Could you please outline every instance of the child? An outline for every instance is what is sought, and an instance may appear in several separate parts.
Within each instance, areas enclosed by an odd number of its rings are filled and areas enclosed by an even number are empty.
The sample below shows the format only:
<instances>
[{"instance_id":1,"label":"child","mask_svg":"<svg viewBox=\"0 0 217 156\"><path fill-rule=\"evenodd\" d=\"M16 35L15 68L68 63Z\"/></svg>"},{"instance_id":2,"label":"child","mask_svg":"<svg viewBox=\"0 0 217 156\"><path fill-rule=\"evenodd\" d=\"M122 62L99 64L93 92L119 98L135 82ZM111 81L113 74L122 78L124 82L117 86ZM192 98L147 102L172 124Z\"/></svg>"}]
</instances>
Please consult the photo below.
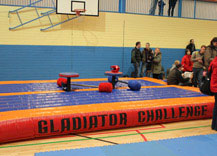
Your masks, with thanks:
<instances>
[{"instance_id":1,"label":"child","mask_svg":"<svg viewBox=\"0 0 217 156\"><path fill-rule=\"evenodd\" d=\"M193 62L191 60L191 51L188 49L186 49L185 55L182 59L181 65L182 63L184 70L184 72L192 72L193 68Z\"/></svg>"}]
</instances>

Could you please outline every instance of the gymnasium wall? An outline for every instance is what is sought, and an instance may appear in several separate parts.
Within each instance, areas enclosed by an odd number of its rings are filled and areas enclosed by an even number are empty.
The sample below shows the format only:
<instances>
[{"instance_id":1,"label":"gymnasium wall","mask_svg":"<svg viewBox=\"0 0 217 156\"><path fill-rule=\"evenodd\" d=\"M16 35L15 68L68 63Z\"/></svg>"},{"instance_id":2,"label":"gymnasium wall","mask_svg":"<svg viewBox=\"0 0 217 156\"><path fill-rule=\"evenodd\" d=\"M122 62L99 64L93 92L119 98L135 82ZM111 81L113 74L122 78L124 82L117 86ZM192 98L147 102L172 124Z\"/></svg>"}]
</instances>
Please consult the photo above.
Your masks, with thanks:
<instances>
[{"instance_id":1,"label":"gymnasium wall","mask_svg":"<svg viewBox=\"0 0 217 156\"><path fill-rule=\"evenodd\" d=\"M130 62L131 49L133 48L136 41L141 41L144 46L146 42L150 42L152 48L160 47L163 54L163 65L165 69L169 68L175 59L181 59L184 54L184 49L190 38L194 38L198 49L201 44L208 44L212 37L217 36L215 32L217 25L216 21L185 19L161 17L139 15L112 13L100 13L100 17L83 17L64 24L46 32L41 32L40 29L49 26L49 21L47 17L40 19L13 31L8 31L8 27L18 25L19 23L16 13L8 15L8 11L15 8L0 6L0 80L10 80L55 79L58 77L58 73L66 71L72 71L80 73L81 78L89 78L104 77L104 71L109 70L109 66L117 64L125 74L130 74L132 70ZM37 16L33 8L28 8L23 10L20 14L23 21L29 20ZM64 20L67 16L54 14L50 17L54 23ZM39 12L43 12L48 11L45 9L39 9Z\"/></svg>"}]
</instances>

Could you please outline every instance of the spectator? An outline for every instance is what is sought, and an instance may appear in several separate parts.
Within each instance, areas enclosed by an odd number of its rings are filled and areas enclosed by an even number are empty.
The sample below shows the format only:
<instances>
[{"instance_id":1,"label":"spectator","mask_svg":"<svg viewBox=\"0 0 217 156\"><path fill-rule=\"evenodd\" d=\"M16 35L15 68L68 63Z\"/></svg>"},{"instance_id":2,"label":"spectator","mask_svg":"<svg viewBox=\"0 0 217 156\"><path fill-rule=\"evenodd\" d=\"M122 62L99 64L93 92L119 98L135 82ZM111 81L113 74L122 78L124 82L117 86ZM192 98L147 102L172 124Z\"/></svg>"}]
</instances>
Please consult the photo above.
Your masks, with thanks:
<instances>
[{"instance_id":1,"label":"spectator","mask_svg":"<svg viewBox=\"0 0 217 156\"><path fill-rule=\"evenodd\" d=\"M173 18L174 14L174 10L177 2L177 0L169 0L169 5L168 12L168 16L172 16Z\"/></svg>"},{"instance_id":2,"label":"spectator","mask_svg":"<svg viewBox=\"0 0 217 156\"><path fill-rule=\"evenodd\" d=\"M136 78L139 77L139 73L141 58L141 51L140 50L141 46L141 42L136 42L136 46L131 52L131 63L133 63L135 69L134 73L134 77Z\"/></svg>"},{"instance_id":3,"label":"spectator","mask_svg":"<svg viewBox=\"0 0 217 156\"><path fill-rule=\"evenodd\" d=\"M155 15L155 11L157 6L158 0L151 0L151 7L149 11L150 16L151 15Z\"/></svg>"},{"instance_id":4,"label":"spectator","mask_svg":"<svg viewBox=\"0 0 217 156\"><path fill-rule=\"evenodd\" d=\"M164 67L162 65L160 76L159 74L159 79L164 80L165 76L165 74Z\"/></svg>"},{"instance_id":5,"label":"spectator","mask_svg":"<svg viewBox=\"0 0 217 156\"><path fill-rule=\"evenodd\" d=\"M194 39L191 39L189 44L187 45L186 49L189 49L191 52L191 56L193 52L196 51L195 42L194 44Z\"/></svg>"},{"instance_id":6,"label":"spectator","mask_svg":"<svg viewBox=\"0 0 217 156\"><path fill-rule=\"evenodd\" d=\"M215 94L215 103L213 111L213 116L212 125L212 129L217 131L217 55L211 63L209 69L210 72L212 68L212 72L210 86L211 91Z\"/></svg>"},{"instance_id":7,"label":"spectator","mask_svg":"<svg viewBox=\"0 0 217 156\"><path fill-rule=\"evenodd\" d=\"M176 66L176 65L180 64L180 61L178 60L176 60L172 66L171 68L167 69L166 74L166 78L168 78L169 74Z\"/></svg>"},{"instance_id":8,"label":"spectator","mask_svg":"<svg viewBox=\"0 0 217 156\"><path fill-rule=\"evenodd\" d=\"M144 75L145 69L146 67L146 77L150 77L151 73L151 70L153 58L153 51L150 47L150 43L146 43L146 49L145 47L142 53L142 64L141 77L145 76Z\"/></svg>"},{"instance_id":9,"label":"spectator","mask_svg":"<svg viewBox=\"0 0 217 156\"><path fill-rule=\"evenodd\" d=\"M164 12L164 6L167 4L162 0L160 0L158 3L159 12L159 16L163 16Z\"/></svg>"},{"instance_id":10,"label":"spectator","mask_svg":"<svg viewBox=\"0 0 217 156\"><path fill-rule=\"evenodd\" d=\"M181 63L184 69L183 71L186 72L192 72L193 66L193 62L191 60L191 51L188 49L186 49L186 51L185 55L182 59L182 63Z\"/></svg>"},{"instance_id":11,"label":"spectator","mask_svg":"<svg viewBox=\"0 0 217 156\"><path fill-rule=\"evenodd\" d=\"M161 69L162 71L161 59L162 61L162 55L159 48L157 48L156 47L154 56L153 61L152 68L153 78L158 79L159 79L159 77L162 72Z\"/></svg>"},{"instance_id":12,"label":"spectator","mask_svg":"<svg viewBox=\"0 0 217 156\"><path fill-rule=\"evenodd\" d=\"M178 64L180 64L180 61L178 60L176 60L170 69L171 72Z\"/></svg>"},{"instance_id":13,"label":"spectator","mask_svg":"<svg viewBox=\"0 0 217 156\"><path fill-rule=\"evenodd\" d=\"M192 77L188 78L184 78L182 72L183 68L181 64L177 64L179 65L175 65L177 66L170 72L168 76L167 83L169 85L174 85L187 86L191 86L190 79L191 81Z\"/></svg>"},{"instance_id":14,"label":"spectator","mask_svg":"<svg viewBox=\"0 0 217 156\"><path fill-rule=\"evenodd\" d=\"M210 44L207 48L205 53L204 56L205 66L207 70L209 66L209 65L213 59L217 56L217 37L216 37L214 38L213 38Z\"/></svg>"},{"instance_id":15,"label":"spectator","mask_svg":"<svg viewBox=\"0 0 217 156\"><path fill-rule=\"evenodd\" d=\"M206 46L204 45L202 46L201 47L201 48L199 52L197 51L195 51L192 55L191 59L193 62L193 76L194 74L193 78L194 77L193 81L194 87L197 87L201 82L203 77L204 61L203 63L204 58L204 54L206 50Z\"/></svg>"}]
</instances>

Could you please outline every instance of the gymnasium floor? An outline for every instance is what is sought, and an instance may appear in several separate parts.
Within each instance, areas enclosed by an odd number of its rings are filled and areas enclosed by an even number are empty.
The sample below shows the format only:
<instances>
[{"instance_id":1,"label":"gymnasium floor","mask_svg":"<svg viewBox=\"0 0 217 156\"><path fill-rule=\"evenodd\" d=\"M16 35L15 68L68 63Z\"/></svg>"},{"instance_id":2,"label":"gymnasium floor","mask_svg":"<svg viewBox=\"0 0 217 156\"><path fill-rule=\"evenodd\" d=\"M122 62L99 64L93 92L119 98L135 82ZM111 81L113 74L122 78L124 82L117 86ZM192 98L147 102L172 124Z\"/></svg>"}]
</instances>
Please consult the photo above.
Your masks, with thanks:
<instances>
[{"instance_id":1,"label":"gymnasium floor","mask_svg":"<svg viewBox=\"0 0 217 156\"><path fill-rule=\"evenodd\" d=\"M87 133L76 135L72 135L60 136L52 138L40 139L29 141L24 141L0 145L0 156L34 156L35 153L51 151L54 151L70 149L78 149L82 148L103 146L112 145L131 143L142 142L157 140L176 138L190 136L204 135L211 134L217 134L214 130L213 132L210 127L211 122L210 118L205 120L200 120L180 122L164 124L159 125L145 126L133 128L114 130L95 132L91 133Z\"/></svg>"}]
</instances>

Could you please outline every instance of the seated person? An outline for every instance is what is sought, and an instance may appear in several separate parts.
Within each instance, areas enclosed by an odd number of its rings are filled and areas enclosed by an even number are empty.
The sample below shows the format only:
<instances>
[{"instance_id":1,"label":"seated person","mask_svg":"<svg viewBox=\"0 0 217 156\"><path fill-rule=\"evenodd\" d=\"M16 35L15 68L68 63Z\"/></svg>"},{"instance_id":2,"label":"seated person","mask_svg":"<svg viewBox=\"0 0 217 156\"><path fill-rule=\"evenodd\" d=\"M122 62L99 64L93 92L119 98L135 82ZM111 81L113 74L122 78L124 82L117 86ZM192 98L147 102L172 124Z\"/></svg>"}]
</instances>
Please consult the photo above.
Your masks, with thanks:
<instances>
[{"instance_id":1,"label":"seated person","mask_svg":"<svg viewBox=\"0 0 217 156\"><path fill-rule=\"evenodd\" d=\"M180 64L180 61L178 60L176 60L170 69L171 72L178 64Z\"/></svg>"},{"instance_id":2,"label":"seated person","mask_svg":"<svg viewBox=\"0 0 217 156\"><path fill-rule=\"evenodd\" d=\"M179 64L169 73L167 81L168 86L169 85L175 85L186 86L190 86L192 85L191 83L191 79L193 78L192 74L189 79L189 76L188 78L184 78L182 73L183 67L181 64Z\"/></svg>"},{"instance_id":3,"label":"seated person","mask_svg":"<svg viewBox=\"0 0 217 156\"><path fill-rule=\"evenodd\" d=\"M172 66L172 67L167 69L166 74L166 79L167 79L169 74L176 66L176 65L180 64L180 61L178 60L176 60Z\"/></svg>"}]
</instances>

